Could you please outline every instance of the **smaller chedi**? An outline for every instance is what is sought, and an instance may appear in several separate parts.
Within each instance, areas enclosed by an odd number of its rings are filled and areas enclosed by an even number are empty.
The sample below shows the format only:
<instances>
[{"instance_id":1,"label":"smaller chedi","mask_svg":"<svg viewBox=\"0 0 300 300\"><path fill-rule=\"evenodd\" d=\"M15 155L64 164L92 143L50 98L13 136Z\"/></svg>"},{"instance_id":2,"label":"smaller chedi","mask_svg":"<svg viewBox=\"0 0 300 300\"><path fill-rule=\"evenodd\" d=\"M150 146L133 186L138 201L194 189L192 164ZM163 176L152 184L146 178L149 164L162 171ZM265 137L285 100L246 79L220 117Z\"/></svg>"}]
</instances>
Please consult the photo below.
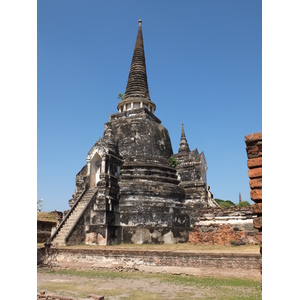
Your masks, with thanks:
<instances>
[{"instance_id":1,"label":"smaller chedi","mask_svg":"<svg viewBox=\"0 0 300 300\"><path fill-rule=\"evenodd\" d=\"M202 151L199 155L197 148L191 152L185 134L184 130L184 126L182 123L182 127L180 143L178 154L173 154L177 161L176 168L180 182L180 186L184 187L185 193L185 211L189 214L191 226L195 224L200 213L203 208L214 207L219 207L218 203L213 199L213 195L210 191L210 187L207 183L207 179L206 175L207 171L207 165L205 157Z\"/></svg>"},{"instance_id":2,"label":"smaller chedi","mask_svg":"<svg viewBox=\"0 0 300 300\"><path fill-rule=\"evenodd\" d=\"M69 209L47 243L53 246L84 244L103 244L134 243L138 244L147 243L176 243L188 241L189 231L203 208L218 206L210 192L206 177L207 167L204 153L198 153L197 149L190 151L182 125L181 139L178 154L174 154L168 130L161 124L161 120L155 116L156 104L151 100L148 86L142 29L142 21L140 21L124 98L117 105L118 112L111 115L109 121L105 123L103 135L93 146L88 153L86 165L76 175L75 192L69 202ZM175 164L169 164L172 159Z\"/></svg>"}]
</instances>

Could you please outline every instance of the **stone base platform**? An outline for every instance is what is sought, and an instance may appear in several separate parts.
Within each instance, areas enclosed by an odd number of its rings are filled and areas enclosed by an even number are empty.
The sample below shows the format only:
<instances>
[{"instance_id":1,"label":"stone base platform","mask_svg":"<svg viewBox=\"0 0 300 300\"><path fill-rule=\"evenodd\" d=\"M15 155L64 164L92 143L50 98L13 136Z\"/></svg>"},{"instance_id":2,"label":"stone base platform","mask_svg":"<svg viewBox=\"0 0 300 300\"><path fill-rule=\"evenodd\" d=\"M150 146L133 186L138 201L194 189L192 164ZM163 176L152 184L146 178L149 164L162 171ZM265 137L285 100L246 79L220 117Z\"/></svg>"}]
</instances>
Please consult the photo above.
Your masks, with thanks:
<instances>
[{"instance_id":1,"label":"stone base platform","mask_svg":"<svg viewBox=\"0 0 300 300\"><path fill-rule=\"evenodd\" d=\"M124 269L145 272L160 273L183 274L202 276L232 276L242 278L260 278L260 273L261 255L258 253L204 253L185 251L145 250L109 249L75 249L60 247L62 248L52 248L48 249L42 248L38 248L38 266L43 266L63 268L92 269Z\"/></svg>"}]
</instances>

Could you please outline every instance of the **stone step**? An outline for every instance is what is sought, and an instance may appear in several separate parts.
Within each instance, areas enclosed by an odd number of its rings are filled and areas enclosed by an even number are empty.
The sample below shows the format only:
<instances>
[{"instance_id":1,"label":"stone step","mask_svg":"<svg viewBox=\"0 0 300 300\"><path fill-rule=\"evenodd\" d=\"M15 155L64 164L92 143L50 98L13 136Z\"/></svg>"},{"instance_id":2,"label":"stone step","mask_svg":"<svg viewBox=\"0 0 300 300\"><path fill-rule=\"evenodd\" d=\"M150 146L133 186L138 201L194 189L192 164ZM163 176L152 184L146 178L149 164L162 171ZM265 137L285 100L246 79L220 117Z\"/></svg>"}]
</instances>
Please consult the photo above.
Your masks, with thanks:
<instances>
[{"instance_id":1,"label":"stone step","mask_svg":"<svg viewBox=\"0 0 300 300\"><path fill-rule=\"evenodd\" d=\"M82 211L95 193L95 189L94 189L86 192L86 193L79 202L73 210L69 216L64 222L64 223L54 238L53 243L65 245L64 239L76 222L78 218Z\"/></svg>"}]
</instances>

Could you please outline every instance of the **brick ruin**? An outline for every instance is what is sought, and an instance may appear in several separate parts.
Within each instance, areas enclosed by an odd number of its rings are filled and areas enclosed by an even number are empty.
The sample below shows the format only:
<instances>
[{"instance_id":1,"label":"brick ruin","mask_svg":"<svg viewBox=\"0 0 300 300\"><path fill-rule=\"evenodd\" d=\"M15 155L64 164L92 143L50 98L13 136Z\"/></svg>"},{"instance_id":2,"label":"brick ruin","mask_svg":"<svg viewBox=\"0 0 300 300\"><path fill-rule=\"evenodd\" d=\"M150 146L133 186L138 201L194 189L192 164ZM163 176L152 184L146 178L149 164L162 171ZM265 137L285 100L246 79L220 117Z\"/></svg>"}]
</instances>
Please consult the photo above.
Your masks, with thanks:
<instances>
[{"instance_id":1,"label":"brick ruin","mask_svg":"<svg viewBox=\"0 0 300 300\"><path fill-rule=\"evenodd\" d=\"M252 210L252 206L239 208L238 207L224 208L211 208L202 210L200 216L189 234L189 243L193 244L212 245L232 245L234 246L250 244L258 244L257 240L255 236L259 230L253 227L253 221L256 217Z\"/></svg>"},{"instance_id":2,"label":"brick ruin","mask_svg":"<svg viewBox=\"0 0 300 300\"><path fill-rule=\"evenodd\" d=\"M253 219L253 225L258 231L255 235L261 246L260 248L260 252L262 255L262 133L258 132L245 136L245 140L247 156L248 160L247 163L248 167L248 171L250 190L250 199L256 203L252 205L252 209L255 214L257 214L257 217ZM261 274L262 272L262 263L260 266Z\"/></svg>"},{"instance_id":3,"label":"brick ruin","mask_svg":"<svg viewBox=\"0 0 300 300\"><path fill-rule=\"evenodd\" d=\"M195 215L195 220L193 228L189 234L189 243L194 244L225 245L261 244L260 251L262 254L262 132L255 133L245 136L246 151L248 160L247 161L250 190L250 199L255 202L251 207L247 207L237 208L238 207L224 208L213 207L202 210L200 215Z\"/></svg>"},{"instance_id":4,"label":"brick ruin","mask_svg":"<svg viewBox=\"0 0 300 300\"><path fill-rule=\"evenodd\" d=\"M190 152L183 129L178 154L173 154L171 142L168 131L155 115L156 105L150 98L147 78L141 20L139 20L138 31L129 74L125 93L123 98L117 106L118 112L111 115L109 121L105 123L103 137L98 140L88 153L86 165L80 170L76 176L75 192L69 202L70 208L46 244L53 245L100 244L105 245L123 243L169 243L188 242L189 232L202 208L219 206L214 200L207 182L206 174L207 166L203 152L199 154L197 149ZM176 168L169 165L169 159L173 156L179 163Z\"/></svg>"}]
</instances>

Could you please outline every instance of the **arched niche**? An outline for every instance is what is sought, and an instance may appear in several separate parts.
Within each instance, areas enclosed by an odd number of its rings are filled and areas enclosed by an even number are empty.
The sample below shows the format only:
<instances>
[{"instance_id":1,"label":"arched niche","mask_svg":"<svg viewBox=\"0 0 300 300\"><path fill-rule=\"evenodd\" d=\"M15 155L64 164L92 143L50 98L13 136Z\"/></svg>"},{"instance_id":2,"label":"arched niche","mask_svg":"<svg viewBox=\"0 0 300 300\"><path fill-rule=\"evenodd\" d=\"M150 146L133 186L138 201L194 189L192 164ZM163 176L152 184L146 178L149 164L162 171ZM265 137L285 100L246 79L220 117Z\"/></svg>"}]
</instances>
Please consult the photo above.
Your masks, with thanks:
<instances>
[{"instance_id":1,"label":"arched niche","mask_svg":"<svg viewBox=\"0 0 300 300\"><path fill-rule=\"evenodd\" d=\"M105 144L102 139L99 139L91 149L88 154L87 158L88 174L90 177L89 183L90 181L90 187L96 187L98 182L100 181L100 174L104 174L105 173L106 163L106 158L108 150Z\"/></svg>"},{"instance_id":2,"label":"arched niche","mask_svg":"<svg viewBox=\"0 0 300 300\"><path fill-rule=\"evenodd\" d=\"M98 182L100 181L100 175L102 171L102 167L101 169L102 163L102 157L96 152L90 162L90 187L96 187Z\"/></svg>"}]
</instances>

